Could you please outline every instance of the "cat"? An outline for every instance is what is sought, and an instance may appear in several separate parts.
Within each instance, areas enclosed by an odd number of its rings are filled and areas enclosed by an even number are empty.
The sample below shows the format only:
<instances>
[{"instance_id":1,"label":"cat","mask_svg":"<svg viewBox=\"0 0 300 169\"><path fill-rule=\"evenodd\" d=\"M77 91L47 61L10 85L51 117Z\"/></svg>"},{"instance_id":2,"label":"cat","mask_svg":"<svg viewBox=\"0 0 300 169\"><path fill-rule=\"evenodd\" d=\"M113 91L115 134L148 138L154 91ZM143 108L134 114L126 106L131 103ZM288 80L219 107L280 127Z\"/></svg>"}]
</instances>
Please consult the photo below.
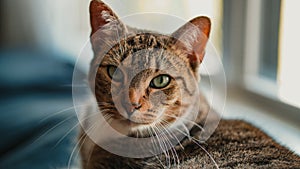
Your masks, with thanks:
<instances>
[{"instance_id":1,"label":"cat","mask_svg":"<svg viewBox=\"0 0 300 169\"><path fill-rule=\"evenodd\" d=\"M199 68L203 60L206 45L210 35L211 23L209 18L202 16L194 18L170 35L164 35L154 32L132 28L119 21L115 13L105 4L98 0L92 0L90 6L90 15L92 31L91 40L94 56L90 66L89 83L97 104L97 107L87 107L84 114L85 117L94 117L83 120L81 133L79 138L83 169L134 168L143 168L147 169L154 168L300 168L300 158L282 146L278 144L260 130L245 122L236 120L221 120L218 127L210 138L205 142L200 142L200 135L203 130L204 123L212 124L219 119L218 114L212 111L213 115L209 117L210 107L205 98L197 88L198 82L200 81ZM117 147L119 143L126 148L122 139L115 142L106 137L106 131L94 112L100 113L112 128L123 135L133 138L148 138L154 135L161 136L158 131L183 131L179 124L186 127L187 131L183 138L176 143L170 150L166 150L157 155L140 158L126 157L112 153L98 145L96 140L100 138ZM91 136L85 126L92 127L94 123L100 126Z\"/></svg>"}]
</instances>

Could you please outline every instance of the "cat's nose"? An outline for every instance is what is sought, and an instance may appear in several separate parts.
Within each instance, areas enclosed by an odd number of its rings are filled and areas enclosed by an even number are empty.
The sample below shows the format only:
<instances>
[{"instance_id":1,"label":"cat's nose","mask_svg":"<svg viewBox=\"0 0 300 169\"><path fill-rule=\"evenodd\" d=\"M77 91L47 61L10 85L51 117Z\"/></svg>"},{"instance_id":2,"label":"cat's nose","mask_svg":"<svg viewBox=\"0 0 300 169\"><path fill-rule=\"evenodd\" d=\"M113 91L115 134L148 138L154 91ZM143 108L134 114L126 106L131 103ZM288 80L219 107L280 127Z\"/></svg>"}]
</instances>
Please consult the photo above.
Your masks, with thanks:
<instances>
[{"instance_id":1,"label":"cat's nose","mask_svg":"<svg viewBox=\"0 0 300 169\"><path fill-rule=\"evenodd\" d=\"M139 109L142 107L142 104L138 103L132 103L131 102L132 106L131 105L132 109L138 110Z\"/></svg>"},{"instance_id":2,"label":"cat's nose","mask_svg":"<svg viewBox=\"0 0 300 169\"><path fill-rule=\"evenodd\" d=\"M142 104L138 103L132 103L130 104L130 103L125 105L127 106L125 107L128 117L130 117L132 115L135 110L139 110L142 106Z\"/></svg>"},{"instance_id":3,"label":"cat's nose","mask_svg":"<svg viewBox=\"0 0 300 169\"><path fill-rule=\"evenodd\" d=\"M129 102L131 102L132 106L137 107L140 105L141 99L143 97L142 92L139 91L135 89L130 88L129 91Z\"/></svg>"}]
</instances>

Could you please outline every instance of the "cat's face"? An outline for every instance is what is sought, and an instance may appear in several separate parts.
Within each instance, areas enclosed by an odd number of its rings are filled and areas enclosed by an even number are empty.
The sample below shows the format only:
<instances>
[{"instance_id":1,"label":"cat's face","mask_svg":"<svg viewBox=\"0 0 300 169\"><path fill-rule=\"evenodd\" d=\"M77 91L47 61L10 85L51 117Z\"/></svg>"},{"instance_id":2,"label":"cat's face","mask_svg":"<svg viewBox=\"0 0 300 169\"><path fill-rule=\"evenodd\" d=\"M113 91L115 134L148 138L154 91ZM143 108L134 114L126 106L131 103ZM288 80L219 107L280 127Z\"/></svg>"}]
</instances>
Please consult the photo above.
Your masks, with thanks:
<instances>
[{"instance_id":1,"label":"cat's face","mask_svg":"<svg viewBox=\"0 0 300 169\"><path fill-rule=\"evenodd\" d=\"M95 83L95 90L96 98L99 103L99 108L103 110L108 109L110 111L103 111L104 115L110 114L113 120L117 120L118 122L123 124L123 127L129 127L131 133L149 125L171 123L182 114L181 107L185 105L182 102L183 97L187 97L196 90L195 80L188 61L184 54L170 48L168 43L173 40L170 37L156 34L141 34L127 38L112 48L104 58L98 68Z\"/></svg>"},{"instance_id":2,"label":"cat's face","mask_svg":"<svg viewBox=\"0 0 300 169\"><path fill-rule=\"evenodd\" d=\"M104 26L103 32L98 33L105 40L100 42L96 38L92 36L92 42L95 55L91 65L90 73L96 75L91 77L96 79L92 79L95 96L98 103L100 111L105 117L109 117L109 121L112 127L129 135L139 135L135 133L146 135L149 127L164 127L169 126L181 117L185 115L185 109L192 101L191 96L197 92L198 72L198 66L203 59L205 43L206 43L209 31L204 35L207 37L196 37L204 34L189 32L193 35L186 35L187 26L184 26L173 34L173 36L168 36L155 33L147 33L137 30L128 31L122 23L117 22L117 30L120 36L116 40L113 36L113 29L107 32L106 28L110 23L112 19L106 20L110 16L115 18L115 14L102 2L94 1L91 4L91 11L92 33L95 34ZM196 23L201 23L203 28L209 29L210 24L209 19L203 17L194 21ZM104 49L105 43L110 44L105 53L99 52ZM195 50L194 45L199 45ZM209 24L205 27L204 23Z\"/></svg>"}]
</instances>

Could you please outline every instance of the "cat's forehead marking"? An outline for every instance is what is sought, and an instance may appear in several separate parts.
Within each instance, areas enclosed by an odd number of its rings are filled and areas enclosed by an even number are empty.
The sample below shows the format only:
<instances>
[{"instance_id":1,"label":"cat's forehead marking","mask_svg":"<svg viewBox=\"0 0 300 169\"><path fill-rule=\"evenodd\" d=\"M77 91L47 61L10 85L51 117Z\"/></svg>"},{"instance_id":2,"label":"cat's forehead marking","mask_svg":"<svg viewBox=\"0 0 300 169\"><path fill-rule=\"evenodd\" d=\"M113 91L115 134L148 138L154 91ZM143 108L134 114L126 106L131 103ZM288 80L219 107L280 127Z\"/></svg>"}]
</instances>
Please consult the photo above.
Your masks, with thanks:
<instances>
[{"instance_id":1,"label":"cat's forehead marking","mask_svg":"<svg viewBox=\"0 0 300 169\"><path fill-rule=\"evenodd\" d=\"M188 62L186 54L185 52L179 49L174 48L173 44L176 39L168 36L154 33L141 33L134 36L128 37L125 39L120 40L116 45L110 49L108 53L106 58L115 63L118 64L122 62L128 57L132 57L132 55L142 50L146 50L150 52L154 50L164 50L174 54L175 55L180 58L183 62L188 63ZM168 58L171 59L175 59L173 58Z\"/></svg>"},{"instance_id":2,"label":"cat's forehead marking","mask_svg":"<svg viewBox=\"0 0 300 169\"><path fill-rule=\"evenodd\" d=\"M190 70L189 62L187 58L187 54L182 50L175 48L173 44L176 39L168 36L159 34L151 33L141 33L134 36L129 37L121 40L108 51L101 63L102 66L106 66L110 65L121 66L125 74L127 74L128 78L151 67L153 71L147 73L150 78L158 73L167 73L163 70L168 70L167 74L175 77L184 76L190 74L189 70ZM139 78L140 81L142 78Z\"/></svg>"}]
</instances>

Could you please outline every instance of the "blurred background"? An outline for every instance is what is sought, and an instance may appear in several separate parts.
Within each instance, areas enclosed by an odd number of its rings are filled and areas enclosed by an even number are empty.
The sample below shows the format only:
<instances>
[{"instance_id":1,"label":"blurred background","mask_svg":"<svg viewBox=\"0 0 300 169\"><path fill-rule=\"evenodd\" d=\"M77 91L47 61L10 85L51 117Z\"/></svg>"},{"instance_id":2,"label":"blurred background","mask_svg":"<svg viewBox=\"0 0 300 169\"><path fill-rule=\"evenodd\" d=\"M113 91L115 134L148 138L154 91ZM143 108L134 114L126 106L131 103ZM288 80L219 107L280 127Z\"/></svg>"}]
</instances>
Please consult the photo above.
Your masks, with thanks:
<instances>
[{"instance_id":1,"label":"blurred background","mask_svg":"<svg viewBox=\"0 0 300 169\"><path fill-rule=\"evenodd\" d=\"M77 152L73 151L76 147L76 134L78 130L78 125L72 102L72 74L77 57L84 45L88 42L90 33L89 15L88 10L90 0L21 0L0 0L0 92L0 132L2 140L0 146L0 168L57 168L76 163ZM166 0L145 0L141 1L131 0L124 1L118 0L104 0L120 18L137 13L146 12L157 12L176 16L187 21L196 16L203 15L209 16L212 20L212 26L211 41L222 59L227 79L227 100L223 114L223 118L234 118L243 119L252 123L259 127L281 143L300 154L300 77L300 60L298 47L300 25L298 21L300 1L296 0ZM83 80L86 75L82 74Z\"/></svg>"}]
</instances>

